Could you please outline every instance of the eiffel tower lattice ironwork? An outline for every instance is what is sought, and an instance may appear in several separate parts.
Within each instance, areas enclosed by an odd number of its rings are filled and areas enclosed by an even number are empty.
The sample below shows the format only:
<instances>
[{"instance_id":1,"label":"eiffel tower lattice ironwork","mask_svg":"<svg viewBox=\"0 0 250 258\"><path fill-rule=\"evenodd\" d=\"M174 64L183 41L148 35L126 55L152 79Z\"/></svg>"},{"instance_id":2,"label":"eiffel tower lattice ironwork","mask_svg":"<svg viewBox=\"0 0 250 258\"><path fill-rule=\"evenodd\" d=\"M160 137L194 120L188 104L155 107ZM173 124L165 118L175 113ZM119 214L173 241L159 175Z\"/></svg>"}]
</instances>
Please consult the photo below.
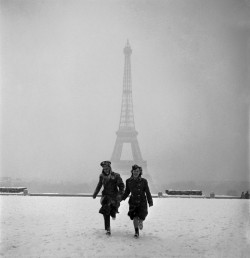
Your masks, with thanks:
<instances>
[{"instance_id":1,"label":"eiffel tower lattice ironwork","mask_svg":"<svg viewBox=\"0 0 250 258\"><path fill-rule=\"evenodd\" d=\"M122 102L120 118L119 128L116 133L117 137L111 159L112 167L118 171L122 174L130 174L131 167L135 164L142 166L144 175L147 174L147 163L142 157L139 145L137 138L138 133L135 129L134 117L133 110L132 89L131 70L131 58L132 50L128 41L124 49L125 61L124 68L123 85ZM131 160L122 160L121 158L124 144L131 144L132 158Z\"/></svg>"}]
</instances>

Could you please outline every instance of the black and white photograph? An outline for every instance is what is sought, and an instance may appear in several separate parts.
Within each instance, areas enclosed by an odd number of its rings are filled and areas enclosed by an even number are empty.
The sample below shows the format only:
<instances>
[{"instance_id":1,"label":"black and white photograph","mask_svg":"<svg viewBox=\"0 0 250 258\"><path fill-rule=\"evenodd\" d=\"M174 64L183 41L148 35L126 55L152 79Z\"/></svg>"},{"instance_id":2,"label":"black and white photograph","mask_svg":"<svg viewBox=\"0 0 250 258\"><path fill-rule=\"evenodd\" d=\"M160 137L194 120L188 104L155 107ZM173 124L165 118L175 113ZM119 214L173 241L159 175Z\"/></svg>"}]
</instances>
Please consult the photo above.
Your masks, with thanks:
<instances>
[{"instance_id":1,"label":"black and white photograph","mask_svg":"<svg viewBox=\"0 0 250 258\"><path fill-rule=\"evenodd\" d=\"M136 258L248 258L250 250L250 0L0 0L0 185L0 258Z\"/></svg>"}]
</instances>

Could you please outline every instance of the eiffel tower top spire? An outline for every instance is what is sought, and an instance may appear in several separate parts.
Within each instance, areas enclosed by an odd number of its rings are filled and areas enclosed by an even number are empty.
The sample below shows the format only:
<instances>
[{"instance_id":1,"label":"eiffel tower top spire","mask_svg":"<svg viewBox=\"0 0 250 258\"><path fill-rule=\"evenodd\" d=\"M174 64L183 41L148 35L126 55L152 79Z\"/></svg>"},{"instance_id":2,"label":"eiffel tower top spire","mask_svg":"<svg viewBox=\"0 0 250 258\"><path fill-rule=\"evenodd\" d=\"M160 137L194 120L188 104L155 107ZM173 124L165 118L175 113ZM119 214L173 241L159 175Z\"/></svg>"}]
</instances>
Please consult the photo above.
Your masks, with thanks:
<instances>
[{"instance_id":1,"label":"eiffel tower top spire","mask_svg":"<svg viewBox=\"0 0 250 258\"><path fill-rule=\"evenodd\" d=\"M131 65L131 62L130 57L132 53L132 49L131 48L128 40L127 39L127 43L124 49L125 60L124 67L123 86L122 103L121 112L120 116L119 131L134 131L135 129L134 117L133 110L132 89Z\"/></svg>"},{"instance_id":2,"label":"eiffel tower top spire","mask_svg":"<svg viewBox=\"0 0 250 258\"><path fill-rule=\"evenodd\" d=\"M124 53L125 55L129 55L129 57L132 53L132 50L129 43L129 41L127 38L127 42L125 47L124 48Z\"/></svg>"}]
</instances>

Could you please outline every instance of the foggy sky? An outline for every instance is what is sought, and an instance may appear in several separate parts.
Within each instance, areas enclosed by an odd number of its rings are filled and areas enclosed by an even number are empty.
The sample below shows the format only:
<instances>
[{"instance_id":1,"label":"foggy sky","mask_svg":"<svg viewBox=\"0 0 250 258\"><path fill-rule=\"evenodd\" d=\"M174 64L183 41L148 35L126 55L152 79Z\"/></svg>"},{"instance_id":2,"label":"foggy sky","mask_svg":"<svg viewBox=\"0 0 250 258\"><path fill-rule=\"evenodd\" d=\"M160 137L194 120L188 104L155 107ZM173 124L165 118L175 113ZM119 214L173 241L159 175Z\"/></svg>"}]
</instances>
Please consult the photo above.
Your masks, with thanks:
<instances>
[{"instance_id":1,"label":"foggy sky","mask_svg":"<svg viewBox=\"0 0 250 258\"><path fill-rule=\"evenodd\" d=\"M246 0L198 0L98 1L61 1L1 0L1 21L2 139L2 175L29 179L89 181L97 178L100 171L100 162L111 157L119 124L121 104L124 61L123 49L128 38L132 49L131 63L132 69L132 84L135 124L143 159L147 160L149 172L155 181L167 182L177 180L248 180L248 114L249 89L246 47L250 28L250 6Z\"/></svg>"}]
</instances>

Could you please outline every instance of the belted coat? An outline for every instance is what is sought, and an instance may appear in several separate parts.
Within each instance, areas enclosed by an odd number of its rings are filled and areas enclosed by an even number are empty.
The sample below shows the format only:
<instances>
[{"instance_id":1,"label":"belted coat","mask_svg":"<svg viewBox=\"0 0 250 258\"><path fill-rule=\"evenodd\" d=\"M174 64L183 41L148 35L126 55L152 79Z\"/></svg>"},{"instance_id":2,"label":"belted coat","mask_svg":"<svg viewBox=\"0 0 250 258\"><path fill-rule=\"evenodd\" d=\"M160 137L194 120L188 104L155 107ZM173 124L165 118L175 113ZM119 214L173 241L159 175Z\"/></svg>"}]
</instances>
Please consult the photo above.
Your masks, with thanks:
<instances>
[{"instance_id":1,"label":"belted coat","mask_svg":"<svg viewBox=\"0 0 250 258\"><path fill-rule=\"evenodd\" d=\"M119 173L116 173L112 171L111 172L108 176L104 174L104 171L100 174L98 183L93 195L95 199L97 195L103 186L103 188L101 202L102 207L99 211L100 213L108 215L115 216L115 213L117 213L119 208L121 199L124 192L124 184L122 178L121 178Z\"/></svg>"},{"instance_id":2,"label":"belted coat","mask_svg":"<svg viewBox=\"0 0 250 258\"><path fill-rule=\"evenodd\" d=\"M149 188L147 180L144 178L139 177L137 178L130 177L130 178L126 180L126 186L125 191L123 195L122 200L126 200L126 199L129 195L131 193L129 200L129 209L128 216L129 216L132 221L134 219L133 218L138 216L140 219L144 220L148 214L148 210L147 203L151 206L153 205L153 201Z\"/></svg>"}]
</instances>

